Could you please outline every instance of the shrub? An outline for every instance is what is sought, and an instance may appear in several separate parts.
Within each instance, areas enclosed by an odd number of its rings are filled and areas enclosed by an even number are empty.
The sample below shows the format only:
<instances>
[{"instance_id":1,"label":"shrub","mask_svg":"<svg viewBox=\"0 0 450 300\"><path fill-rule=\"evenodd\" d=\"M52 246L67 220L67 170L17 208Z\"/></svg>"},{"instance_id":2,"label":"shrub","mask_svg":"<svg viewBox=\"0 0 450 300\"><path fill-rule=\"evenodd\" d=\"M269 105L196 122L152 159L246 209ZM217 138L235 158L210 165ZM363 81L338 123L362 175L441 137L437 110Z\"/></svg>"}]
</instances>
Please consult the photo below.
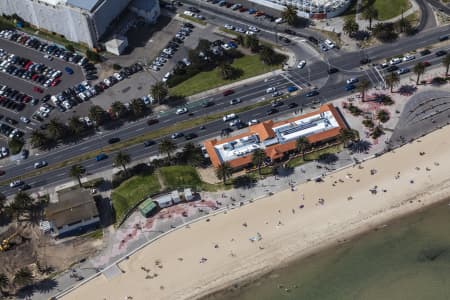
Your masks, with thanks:
<instances>
[{"instance_id":1,"label":"shrub","mask_svg":"<svg viewBox=\"0 0 450 300\"><path fill-rule=\"evenodd\" d=\"M24 144L24 141L20 139L14 138L13 138L9 140L8 145L10 149L12 155L13 154L18 154L21 150Z\"/></svg>"},{"instance_id":2,"label":"shrub","mask_svg":"<svg viewBox=\"0 0 450 300\"><path fill-rule=\"evenodd\" d=\"M118 64L113 64L113 66L112 66L114 70L117 70L115 71L120 70L122 69L122 66Z\"/></svg>"},{"instance_id":3,"label":"shrub","mask_svg":"<svg viewBox=\"0 0 450 300\"><path fill-rule=\"evenodd\" d=\"M362 122L363 125L368 128L373 128L375 125L373 121L371 120L373 119L364 119Z\"/></svg>"},{"instance_id":4,"label":"shrub","mask_svg":"<svg viewBox=\"0 0 450 300\"><path fill-rule=\"evenodd\" d=\"M384 134L384 133L383 129L379 126L378 126L374 128L371 134L370 134L372 138L376 139L382 135Z\"/></svg>"},{"instance_id":5,"label":"shrub","mask_svg":"<svg viewBox=\"0 0 450 300\"><path fill-rule=\"evenodd\" d=\"M67 51L74 52L75 50L74 46L72 44L69 44L65 45L65 47Z\"/></svg>"},{"instance_id":6,"label":"shrub","mask_svg":"<svg viewBox=\"0 0 450 300\"><path fill-rule=\"evenodd\" d=\"M390 119L389 113L385 110L381 110L377 113L377 117L380 122L385 123Z\"/></svg>"},{"instance_id":7,"label":"shrub","mask_svg":"<svg viewBox=\"0 0 450 300\"><path fill-rule=\"evenodd\" d=\"M86 49L86 57L91 61L95 63L96 63L100 61L100 55L98 53L88 49L87 51Z\"/></svg>"}]
</instances>

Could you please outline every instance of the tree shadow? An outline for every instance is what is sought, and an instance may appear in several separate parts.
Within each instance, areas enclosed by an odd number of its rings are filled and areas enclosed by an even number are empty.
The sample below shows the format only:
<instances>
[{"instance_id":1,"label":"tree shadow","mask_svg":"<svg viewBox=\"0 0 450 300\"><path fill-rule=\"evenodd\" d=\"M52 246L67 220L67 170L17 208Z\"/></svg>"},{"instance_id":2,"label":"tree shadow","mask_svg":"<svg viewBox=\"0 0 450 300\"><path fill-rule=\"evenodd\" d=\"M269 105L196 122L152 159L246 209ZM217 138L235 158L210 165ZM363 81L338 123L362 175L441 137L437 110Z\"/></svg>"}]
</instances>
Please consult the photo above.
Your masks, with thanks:
<instances>
[{"instance_id":1,"label":"tree shadow","mask_svg":"<svg viewBox=\"0 0 450 300\"><path fill-rule=\"evenodd\" d=\"M252 176L245 174L247 175L242 175L237 177L233 179L233 187L236 188L246 188L248 189L254 186L256 182L256 181Z\"/></svg>"},{"instance_id":2,"label":"tree shadow","mask_svg":"<svg viewBox=\"0 0 450 300\"><path fill-rule=\"evenodd\" d=\"M323 164L333 164L338 161L339 157L336 154L332 153L324 153L319 156L318 161Z\"/></svg>"},{"instance_id":3,"label":"tree shadow","mask_svg":"<svg viewBox=\"0 0 450 300\"><path fill-rule=\"evenodd\" d=\"M28 285L23 287L18 290L17 291L15 295L18 299L27 299L32 297L34 293L34 286L32 285Z\"/></svg>"},{"instance_id":4,"label":"tree shadow","mask_svg":"<svg viewBox=\"0 0 450 300\"><path fill-rule=\"evenodd\" d=\"M34 288L39 292L41 292L45 293L49 292L58 286L58 282L55 280L50 278L46 278L34 284Z\"/></svg>"},{"instance_id":5,"label":"tree shadow","mask_svg":"<svg viewBox=\"0 0 450 300\"><path fill-rule=\"evenodd\" d=\"M183 96L175 95L173 96L169 96L164 102L164 104L168 105L170 107L175 107L185 105L187 102L186 98Z\"/></svg>"}]
</instances>

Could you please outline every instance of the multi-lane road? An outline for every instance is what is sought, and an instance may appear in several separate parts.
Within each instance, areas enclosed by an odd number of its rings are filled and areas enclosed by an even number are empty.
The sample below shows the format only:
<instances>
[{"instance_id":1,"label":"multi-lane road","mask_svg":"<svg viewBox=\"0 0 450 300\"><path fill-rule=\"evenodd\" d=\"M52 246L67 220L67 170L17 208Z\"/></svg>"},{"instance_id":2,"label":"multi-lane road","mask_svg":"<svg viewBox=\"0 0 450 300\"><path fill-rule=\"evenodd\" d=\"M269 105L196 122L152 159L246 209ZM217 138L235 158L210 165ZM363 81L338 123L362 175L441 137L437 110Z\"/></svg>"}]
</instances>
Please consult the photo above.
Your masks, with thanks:
<instances>
[{"instance_id":1,"label":"multi-lane road","mask_svg":"<svg viewBox=\"0 0 450 300\"><path fill-rule=\"evenodd\" d=\"M236 93L226 98L219 94L207 98L213 100L216 104L208 108L193 105L191 109L195 116L179 115L168 113L160 117L159 123L148 127L144 120L128 124L116 130L97 134L95 138L90 138L74 145L60 147L47 153L32 157L15 165L1 167L7 173L0 179L7 180L25 174L33 170L34 163L40 160L45 160L51 165L88 152L97 150L100 152L102 148L108 145L108 140L112 137L118 137L122 140L133 138L151 130L156 130L183 120L201 115L230 110L229 102L233 97L241 97L243 106L259 101L264 98L271 97L265 93L267 87L275 86L280 90L286 91L287 87L293 85L306 90L309 81L313 84L318 81L324 84L320 90L320 95L315 99L305 97L304 93L290 98L285 104L279 108L279 113L269 117L273 118L280 114L290 112L286 105L290 102L295 102L300 105L308 105L312 100L328 101L346 94L344 89L345 81L348 77L368 78L374 85L382 79L374 70L372 66L368 65L363 67L359 66L359 57L369 57L373 62L405 53L409 51L436 43L440 36L449 32L450 25L421 32L415 36L404 38L394 43L380 46L354 53L347 53L329 58L329 64L319 60L309 65L309 69L293 70L272 77L265 81L252 83L235 88ZM42 169L42 173L26 179L26 183L30 184L34 190L38 190L43 187L67 181L69 166L55 170L49 171ZM217 135L226 125L221 119L205 125L207 129L191 128L187 129L184 133L195 132L200 137L192 142L197 142ZM144 158L157 154L157 145L145 148L141 143L122 150L130 154L133 160ZM108 153L111 158L97 162L93 158L82 162L88 173L95 173L112 167L111 157L115 153ZM240 115L241 120L245 121L256 118L261 119L267 118L266 113L268 106L256 108ZM403 65L411 68L419 59L435 63L438 59L432 54L403 64ZM4 184L0 189L2 193L9 195L17 191ZM327 71L330 66L340 68L340 73L329 75ZM185 143L184 139L175 141L180 144Z\"/></svg>"}]
</instances>

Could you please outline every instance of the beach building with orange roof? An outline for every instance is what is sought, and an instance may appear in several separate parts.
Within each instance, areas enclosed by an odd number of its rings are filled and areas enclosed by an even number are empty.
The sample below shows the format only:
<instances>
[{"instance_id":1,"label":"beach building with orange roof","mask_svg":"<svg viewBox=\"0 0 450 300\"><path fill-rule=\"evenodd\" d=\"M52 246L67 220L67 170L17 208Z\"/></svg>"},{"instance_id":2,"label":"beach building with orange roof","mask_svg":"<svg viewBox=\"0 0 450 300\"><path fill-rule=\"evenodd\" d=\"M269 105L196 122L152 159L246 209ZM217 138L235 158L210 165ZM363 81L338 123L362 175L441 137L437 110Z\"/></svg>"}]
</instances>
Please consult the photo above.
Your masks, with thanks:
<instances>
[{"instance_id":1,"label":"beach building with orange roof","mask_svg":"<svg viewBox=\"0 0 450 300\"><path fill-rule=\"evenodd\" d=\"M268 158L273 161L281 159L296 149L296 141L301 137L306 137L311 144L315 145L328 142L334 140L339 136L341 129L348 127L341 115L332 104L327 104L322 106L317 110L303 115L278 122L269 120L250 126L246 132L233 136L222 139L212 139L204 142L205 148L214 167L218 167L225 162L229 163L231 167L237 169L245 167L251 164L252 160L252 154L256 149L260 149L264 150Z\"/></svg>"}]
</instances>

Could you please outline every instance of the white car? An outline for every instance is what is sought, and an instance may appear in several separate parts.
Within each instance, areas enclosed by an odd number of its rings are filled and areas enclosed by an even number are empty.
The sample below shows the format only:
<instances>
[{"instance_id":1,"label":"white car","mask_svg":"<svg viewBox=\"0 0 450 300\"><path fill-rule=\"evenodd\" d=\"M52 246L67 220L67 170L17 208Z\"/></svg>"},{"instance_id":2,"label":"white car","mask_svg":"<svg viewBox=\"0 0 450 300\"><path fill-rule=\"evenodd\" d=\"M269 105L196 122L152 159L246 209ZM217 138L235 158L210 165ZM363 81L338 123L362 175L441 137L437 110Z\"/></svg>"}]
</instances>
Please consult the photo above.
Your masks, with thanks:
<instances>
[{"instance_id":1,"label":"white car","mask_svg":"<svg viewBox=\"0 0 450 300\"><path fill-rule=\"evenodd\" d=\"M21 119L19 120L26 124L30 123L30 121L27 117L23 116L22 116L18 119Z\"/></svg>"},{"instance_id":2,"label":"white car","mask_svg":"<svg viewBox=\"0 0 450 300\"><path fill-rule=\"evenodd\" d=\"M326 46L330 49L336 48L335 47L335 43L328 39L327 38L324 42Z\"/></svg>"},{"instance_id":3,"label":"white car","mask_svg":"<svg viewBox=\"0 0 450 300\"><path fill-rule=\"evenodd\" d=\"M306 61L304 60L302 60L298 63L297 68L301 69L306 65Z\"/></svg>"},{"instance_id":4,"label":"white car","mask_svg":"<svg viewBox=\"0 0 450 300\"><path fill-rule=\"evenodd\" d=\"M192 16L190 17L194 16L194 13L190 11L184 11L184 14L188 16Z\"/></svg>"},{"instance_id":5,"label":"white car","mask_svg":"<svg viewBox=\"0 0 450 300\"><path fill-rule=\"evenodd\" d=\"M230 127L234 126L240 123L241 123L240 119L236 119L232 120L229 124Z\"/></svg>"},{"instance_id":6,"label":"white car","mask_svg":"<svg viewBox=\"0 0 450 300\"><path fill-rule=\"evenodd\" d=\"M408 61L416 59L415 58L415 56L413 55L407 55L403 57L403 61Z\"/></svg>"},{"instance_id":7,"label":"white car","mask_svg":"<svg viewBox=\"0 0 450 300\"><path fill-rule=\"evenodd\" d=\"M236 114L233 113L231 114L226 115L223 117L223 121L226 122L234 119L238 117Z\"/></svg>"},{"instance_id":8,"label":"white car","mask_svg":"<svg viewBox=\"0 0 450 300\"><path fill-rule=\"evenodd\" d=\"M347 80L346 83L349 84L357 83L359 80L356 78L351 78Z\"/></svg>"},{"instance_id":9,"label":"white car","mask_svg":"<svg viewBox=\"0 0 450 300\"><path fill-rule=\"evenodd\" d=\"M280 24L285 22L286 21L282 18L277 18L275 21L276 24Z\"/></svg>"},{"instance_id":10,"label":"white car","mask_svg":"<svg viewBox=\"0 0 450 300\"><path fill-rule=\"evenodd\" d=\"M37 169L47 166L49 164L44 160L37 162L34 164L34 168Z\"/></svg>"},{"instance_id":11,"label":"white car","mask_svg":"<svg viewBox=\"0 0 450 300\"><path fill-rule=\"evenodd\" d=\"M248 30L244 33L247 35L255 35L255 32L253 31Z\"/></svg>"},{"instance_id":12,"label":"white car","mask_svg":"<svg viewBox=\"0 0 450 300\"><path fill-rule=\"evenodd\" d=\"M277 89L276 87L270 87L266 89L266 92L267 94L272 93L278 90Z\"/></svg>"},{"instance_id":13,"label":"white car","mask_svg":"<svg viewBox=\"0 0 450 300\"><path fill-rule=\"evenodd\" d=\"M109 87L112 85L112 84L110 80L106 78L102 81Z\"/></svg>"},{"instance_id":14,"label":"white car","mask_svg":"<svg viewBox=\"0 0 450 300\"><path fill-rule=\"evenodd\" d=\"M237 98L230 100L230 105L234 105L240 103L241 101L241 99L240 98Z\"/></svg>"},{"instance_id":15,"label":"white car","mask_svg":"<svg viewBox=\"0 0 450 300\"><path fill-rule=\"evenodd\" d=\"M0 153L2 158L7 156L9 155L9 151L6 147L2 147Z\"/></svg>"},{"instance_id":16,"label":"white car","mask_svg":"<svg viewBox=\"0 0 450 300\"><path fill-rule=\"evenodd\" d=\"M253 26L249 26L248 29L250 31L255 32L259 32L260 31L257 27Z\"/></svg>"},{"instance_id":17,"label":"white car","mask_svg":"<svg viewBox=\"0 0 450 300\"><path fill-rule=\"evenodd\" d=\"M114 73L113 75L116 79L120 81L124 79L123 78L119 73Z\"/></svg>"},{"instance_id":18,"label":"white car","mask_svg":"<svg viewBox=\"0 0 450 300\"><path fill-rule=\"evenodd\" d=\"M229 24L225 24L224 27L229 30L234 30L234 26Z\"/></svg>"},{"instance_id":19,"label":"white car","mask_svg":"<svg viewBox=\"0 0 450 300\"><path fill-rule=\"evenodd\" d=\"M402 59L398 58L392 58L389 63L391 64L389 65L394 65L398 64L402 62Z\"/></svg>"},{"instance_id":20,"label":"white car","mask_svg":"<svg viewBox=\"0 0 450 300\"><path fill-rule=\"evenodd\" d=\"M244 33L246 31L244 29L240 27L236 27L235 30L235 31L240 33Z\"/></svg>"},{"instance_id":21,"label":"white car","mask_svg":"<svg viewBox=\"0 0 450 300\"><path fill-rule=\"evenodd\" d=\"M12 181L10 184L10 187L13 188L19 186L23 184L23 181L19 180L14 180L16 181Z\"/></svg>"},{"instance_id":22,"label":"white car","mask_svg":"<svg viewBox=\"0 0 450 300\"><path fill-rule=\"evenodd\" d=\"M50 55L44 55L44 59L45 58L51 61L53 60L53 57Z\"/></svg>"},{"instance_id":23,"label":"white car","mask_svg":"<svg viewBox=\"0 0 450 300\"><path fill-rule=\"evenodd\" d=\"M184 107L180 108L179 107L176 111L176 114L179 115L184 114L188 112L188 108Z\"/></svg>"},{"instance_id":24,"label":"white car","mask_svg":"<svg viewBox=\"0 0 450 300\"><path fill-rule=\"evenodd\" d=\"M249 126L258 124L259 122L259 120L255 119L253 119L249 121L248 120L248 124Z\"/></svg>"}]
</instances>

